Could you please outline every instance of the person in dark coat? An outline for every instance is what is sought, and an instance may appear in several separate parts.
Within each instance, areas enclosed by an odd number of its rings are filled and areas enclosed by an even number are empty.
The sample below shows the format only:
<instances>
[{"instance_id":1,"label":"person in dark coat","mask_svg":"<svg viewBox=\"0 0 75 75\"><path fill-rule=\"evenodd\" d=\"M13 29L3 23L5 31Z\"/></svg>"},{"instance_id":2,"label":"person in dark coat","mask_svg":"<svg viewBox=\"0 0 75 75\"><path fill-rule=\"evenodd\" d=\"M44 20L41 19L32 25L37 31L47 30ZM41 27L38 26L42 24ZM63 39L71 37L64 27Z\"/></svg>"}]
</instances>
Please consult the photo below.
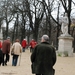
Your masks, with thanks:
<instances>
[{"instance_id":1,"label":"person in dark coat","mask_svg":"<svg viewBox=\"0 0 75 75\"><path fill-rule=\"evenodd\" d=\"M56 55L55 48L54 47L50 45L48 41L49 41L49 37L47 35L43 35L41 41L41 43L35 46L33 53L31 55L31 62L32 64L31 65L32 73L36 75L54 75L55 74L55 70L53 68L54 64L55 66L56 60Z\"/></svg>"},{"instance_id":2,"label":"person in dark coat","mask_svg":"<svg viewBox=\"0 0 75 75\"><path fill-rule=\"evenodd\" d=\"M2 63L3 67L5 65L7 65L7 61L9 61L9 57L10 49L10 37L7 37L7 39L3 41L2 45L2 49L3 57Z\"/></svg>"}]
</instances>

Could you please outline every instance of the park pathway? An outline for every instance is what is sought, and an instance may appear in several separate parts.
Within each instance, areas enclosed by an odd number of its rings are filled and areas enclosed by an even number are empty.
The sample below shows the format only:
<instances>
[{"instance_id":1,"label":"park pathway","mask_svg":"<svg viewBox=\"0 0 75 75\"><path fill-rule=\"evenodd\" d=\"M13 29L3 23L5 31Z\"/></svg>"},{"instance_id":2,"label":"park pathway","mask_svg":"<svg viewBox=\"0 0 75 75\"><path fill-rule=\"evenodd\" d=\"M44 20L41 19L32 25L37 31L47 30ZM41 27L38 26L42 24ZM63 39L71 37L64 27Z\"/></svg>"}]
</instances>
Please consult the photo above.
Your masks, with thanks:
<instances>
[{"instance_id":1,"label":"park pathway","mask_svg":"<svg viewBox=\"0 0 75 75\"><path fill-rule=\"evenodd\" d=\"M31 73L31 65L30 56L31 54L29 50L26 50L26 52L22 53L21 57L21 61L19 66L19 61L18 59L18 63L16 67L14 66L12 66L12 56L10 56L10 61L9 61L7 66L0 66L0 75L35 75ZM55 75L75 75L75 55L72 57L57 57L57 61L54 67L56 71ZM20 59L20 58L19 57L19 59Z\"/></svg>"}]
</instances>

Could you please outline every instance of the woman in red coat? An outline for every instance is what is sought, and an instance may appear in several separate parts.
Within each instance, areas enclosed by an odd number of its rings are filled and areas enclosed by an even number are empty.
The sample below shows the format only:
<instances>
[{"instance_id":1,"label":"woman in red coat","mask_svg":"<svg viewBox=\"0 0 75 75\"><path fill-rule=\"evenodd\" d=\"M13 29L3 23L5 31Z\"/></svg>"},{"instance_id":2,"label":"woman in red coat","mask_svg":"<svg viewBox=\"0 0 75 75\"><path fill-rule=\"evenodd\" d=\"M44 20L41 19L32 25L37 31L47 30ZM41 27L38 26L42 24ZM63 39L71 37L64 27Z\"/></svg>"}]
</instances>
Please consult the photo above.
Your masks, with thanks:
<instances>
[{"instance_id":1,"label":"woman in red coat","mask_svg":"<svg viewBox=\"0 0 75 75\"><path fill-rule=\"evenodd\" d=\"M32 52L37 43L33 38L30 43L30 52Z\"/></svg>"},{"instance_id":2,"label":"woman in red coat","mask_svg":"<svg viewBox=\"0 0 75 75\"><path fill-rule=\"evenodd\" d=\"M25 49L27 45L27 43L26 39L23 39L22 44L21 42L23 52L25 52Z\"/></svg>"}]
</instances>

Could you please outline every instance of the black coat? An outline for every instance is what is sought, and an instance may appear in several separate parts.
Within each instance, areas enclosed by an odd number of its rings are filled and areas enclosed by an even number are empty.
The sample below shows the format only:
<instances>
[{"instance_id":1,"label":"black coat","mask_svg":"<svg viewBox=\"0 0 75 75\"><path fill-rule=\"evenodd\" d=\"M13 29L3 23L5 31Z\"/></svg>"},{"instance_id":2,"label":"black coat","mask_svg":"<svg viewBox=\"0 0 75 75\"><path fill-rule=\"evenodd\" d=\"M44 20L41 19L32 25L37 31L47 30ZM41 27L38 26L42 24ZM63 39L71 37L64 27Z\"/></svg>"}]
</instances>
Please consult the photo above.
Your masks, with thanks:
<instances>
[{"instance_id":1,"label":"black coat","mask_svg":"<svg viewBox=\"0 0 75 75\"><path fill-rule=\"evenodd\" d=\"M41 44L37 45L34 49L33 53L31 54L31 58L32 66L31 64L32 72L32 73L39 74L53 75L54 75L55 69L54 71L53 67L56 61L56 54L55 50L53 46L50 46L50 44L46 42L42 42Z\"/></svg>"}]
</instances>

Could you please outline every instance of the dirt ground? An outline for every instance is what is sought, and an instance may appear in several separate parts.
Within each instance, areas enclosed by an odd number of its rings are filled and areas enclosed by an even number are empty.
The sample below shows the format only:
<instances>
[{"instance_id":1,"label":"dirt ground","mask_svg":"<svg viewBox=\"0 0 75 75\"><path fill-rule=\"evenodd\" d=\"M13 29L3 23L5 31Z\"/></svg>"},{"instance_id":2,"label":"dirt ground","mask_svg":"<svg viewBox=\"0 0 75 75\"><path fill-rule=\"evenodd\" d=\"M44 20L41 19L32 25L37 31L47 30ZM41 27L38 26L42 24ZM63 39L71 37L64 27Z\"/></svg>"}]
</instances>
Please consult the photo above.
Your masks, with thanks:
<instances>
[{"instance_id":1,"label":"dirt ground","mask_svg":"<svg viewBox=\"0 0 75 75\"><path fill-rule=\"evenodd\" d=\"M12 66L12 56L10 56L10 61L9 61L7 66L0 66L0 75L33 75L31 72L31 65L30 56L31 54L29 50L26 50L26 52L22 53L21 57L21 61L19 66L19 61L18 59L18 63L16 67ZM57 55L57 61L54 67L55 71L55 75L75 75L75 53L73 57L58 57ZM19 59L20 59L20 58L19 57Z\"/></svg>"}]
</instances>

